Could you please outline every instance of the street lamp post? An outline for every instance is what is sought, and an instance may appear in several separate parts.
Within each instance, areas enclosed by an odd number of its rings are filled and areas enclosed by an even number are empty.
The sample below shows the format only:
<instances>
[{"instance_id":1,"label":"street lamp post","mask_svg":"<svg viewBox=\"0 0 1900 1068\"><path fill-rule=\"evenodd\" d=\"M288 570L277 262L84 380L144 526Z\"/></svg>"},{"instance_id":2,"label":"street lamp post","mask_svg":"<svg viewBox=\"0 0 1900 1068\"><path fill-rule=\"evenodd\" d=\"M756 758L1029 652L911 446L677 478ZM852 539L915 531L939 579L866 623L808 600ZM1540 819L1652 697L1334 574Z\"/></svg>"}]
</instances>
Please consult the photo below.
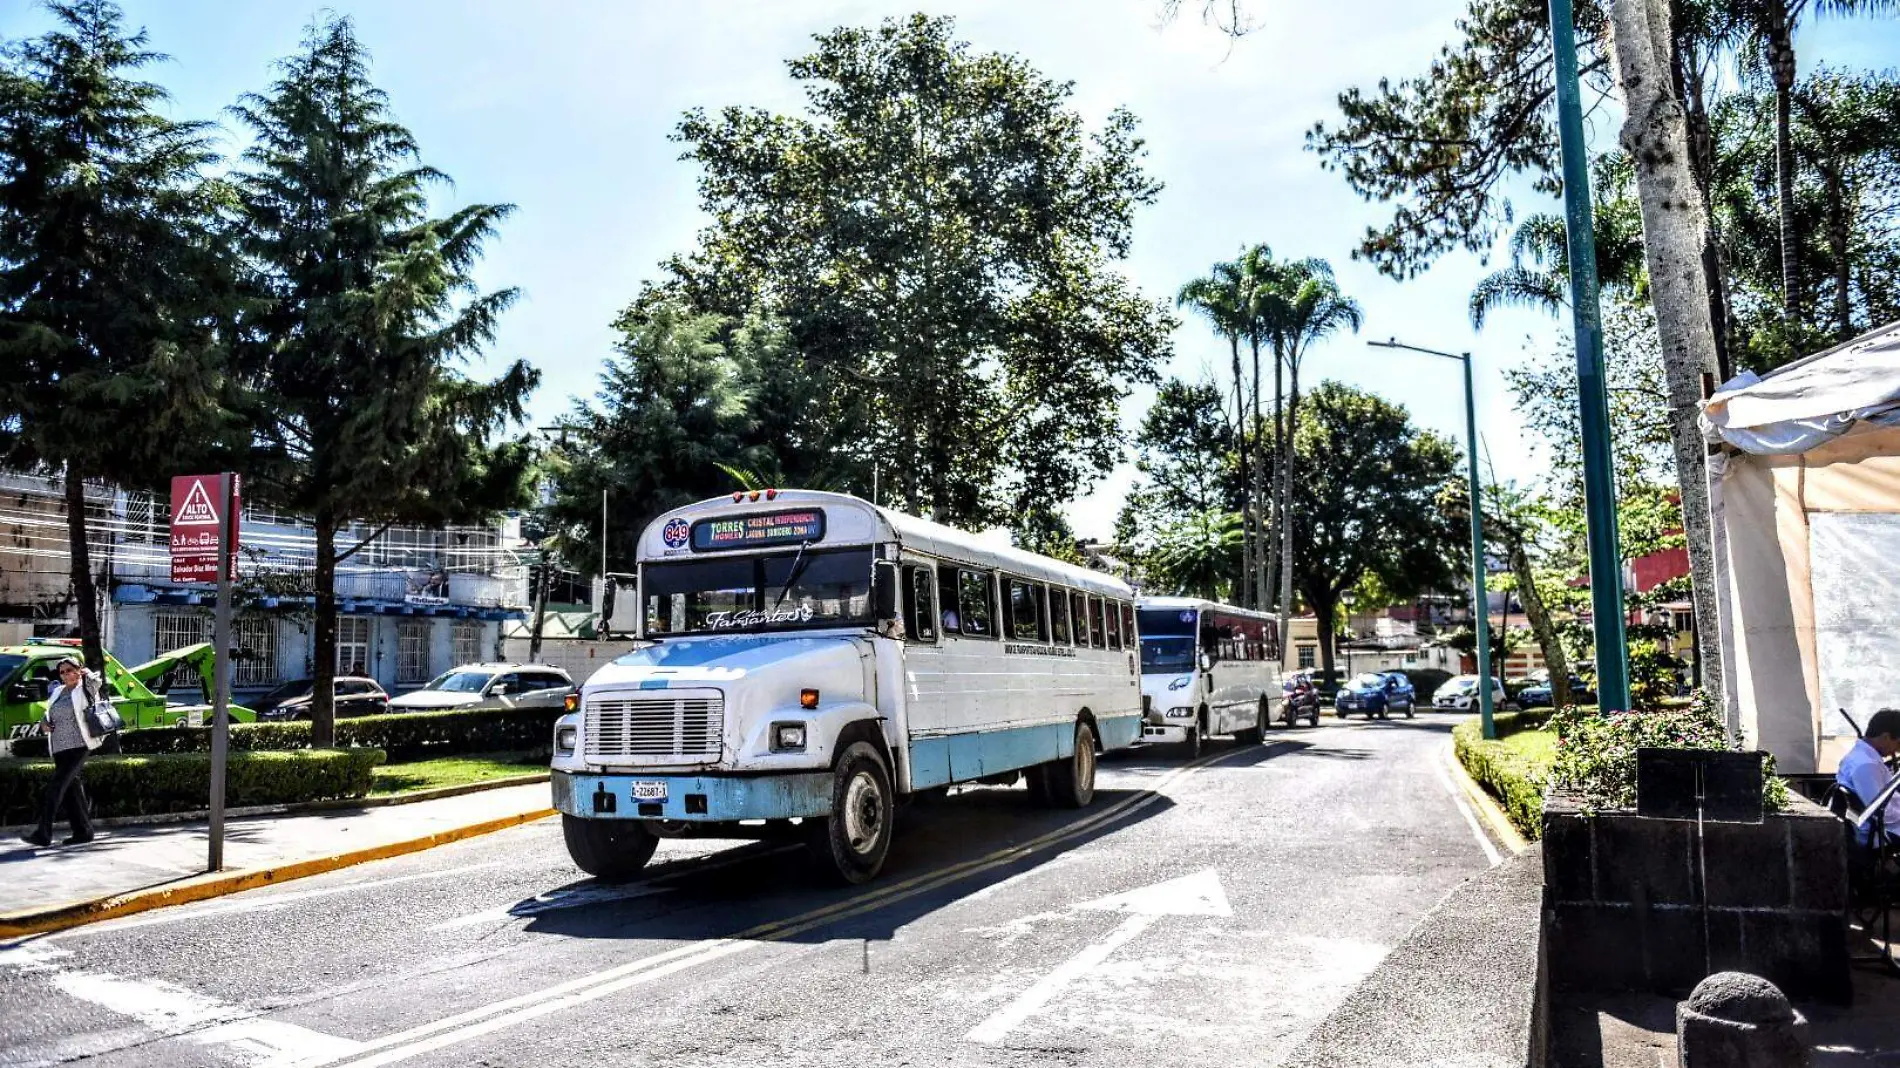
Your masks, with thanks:
<instances>
[{"instance_id":1,"label":"street lamp post","mask_svg":"<svg viewBox=\"0 0 1900 1068\"><path fill-rule=\"evenodd\" d=\"M1583 127L1571 0L1551 0L1549 7L1552 34L1566 220L1567 260L1575 338L1584 474L1590 585L1600 708L1626 711L1630 706L1621 565L1600 320L1598 282L1589 178Z\"/></svg>"},{"instance_id":2,"label":"street lamp post","mask_svg":"<svg viewBox=\"0 0 1900 1068\"><path fill-rule=\"evenodd\" d=\"M1480 484L1477 459L1478 443L1475 419L1475 406L1470 353L1453 353L1414 346L1389 340L1367 342L1374 347L1400 349L1459 361L1463 367L1464 398L1467 429L1468 478L1474 619L1479 699L1483 736L1488 739L1496 738L1491 680L1489 625Z\"/></svg>"}]
</instances>

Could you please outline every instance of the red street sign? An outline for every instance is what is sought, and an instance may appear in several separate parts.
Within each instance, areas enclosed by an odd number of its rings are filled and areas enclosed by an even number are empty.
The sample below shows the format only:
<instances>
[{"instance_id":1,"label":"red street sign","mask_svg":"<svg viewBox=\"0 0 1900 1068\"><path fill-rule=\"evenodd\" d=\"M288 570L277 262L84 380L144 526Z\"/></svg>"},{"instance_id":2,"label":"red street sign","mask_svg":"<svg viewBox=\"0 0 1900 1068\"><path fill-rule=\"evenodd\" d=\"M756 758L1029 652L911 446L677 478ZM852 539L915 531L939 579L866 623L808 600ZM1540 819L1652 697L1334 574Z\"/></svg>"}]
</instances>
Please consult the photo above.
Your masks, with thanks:
<instances>
[{"instance_id":1,"label":"red street sign","mask_svg":"<svg viewBox=\"0 0 1900 1068\"><path fill-rule=\"evenodd\" d=\"M236 510L239 500L239 475L175 476L172 480L171 496L170 547L172 578L174 582L213 581L218 580L218 568L223 478L231 479L232 506ZM231 578L236 579L235 551L231 555ZM233 549L237 540L237 521L232 522Z\"/></svg>"}]
</instances>

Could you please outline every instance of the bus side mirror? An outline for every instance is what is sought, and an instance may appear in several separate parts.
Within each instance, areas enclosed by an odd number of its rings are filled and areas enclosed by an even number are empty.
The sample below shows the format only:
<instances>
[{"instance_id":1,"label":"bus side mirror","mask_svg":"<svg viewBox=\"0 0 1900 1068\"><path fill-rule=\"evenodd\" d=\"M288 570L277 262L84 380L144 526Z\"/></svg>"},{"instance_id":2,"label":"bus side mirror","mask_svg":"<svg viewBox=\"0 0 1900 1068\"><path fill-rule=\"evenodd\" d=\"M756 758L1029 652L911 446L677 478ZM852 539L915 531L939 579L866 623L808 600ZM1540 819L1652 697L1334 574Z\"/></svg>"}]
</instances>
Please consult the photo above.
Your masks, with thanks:
<instances>
[{"instance_id":1,"label":"bus side mirror","mask_svg":"<svg viewBox=\"0 0 1900 1068\"><path fill-rule=\"evenodd\" d=\"M880 623L895 621L898 617L898 591L899 585L898 570L894 562L879 561L874 564L872 581L873 618Z\"/></svg>"}]
</instances>

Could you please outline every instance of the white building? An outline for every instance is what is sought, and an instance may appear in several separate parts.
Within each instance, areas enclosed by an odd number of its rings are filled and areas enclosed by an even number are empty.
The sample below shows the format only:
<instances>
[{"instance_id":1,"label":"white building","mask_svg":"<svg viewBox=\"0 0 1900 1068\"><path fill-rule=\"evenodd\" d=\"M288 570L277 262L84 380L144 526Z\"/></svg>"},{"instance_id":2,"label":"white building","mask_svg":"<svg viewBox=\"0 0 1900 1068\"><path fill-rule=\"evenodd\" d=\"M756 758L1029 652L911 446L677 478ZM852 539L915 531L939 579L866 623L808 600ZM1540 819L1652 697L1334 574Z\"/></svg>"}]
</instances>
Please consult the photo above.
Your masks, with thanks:
<instances>
[{"instance_id":1,"label":"white building","mask_svg":"<svg viewBox=\"0 0 1900 1068\"><path fill-rule=\"evenodd\" d=\"M337 669L371 675L393 692L417 687L455 664L496 658L500 653L501 623L523 616L524 571L519 561L519 521L511 518L490 526L431 529L351 526L337 535L339 553L374 535L373 541L338 564ZM168 500L98 486L88 491L91 566L98 582L104 643L123 663L138 664L159 653L210 639L216 587L206 583L173 583L170 578ZM247 654L234 664L234 689L240 698L313 673L313 597L309 588L316 539L309 521L247 504L242 512L235 644ZM78 615L71 596L65 502L59 484L42 477L0 471L0 644L28 636L73 634Z\"/></svg>"}]
</instances>

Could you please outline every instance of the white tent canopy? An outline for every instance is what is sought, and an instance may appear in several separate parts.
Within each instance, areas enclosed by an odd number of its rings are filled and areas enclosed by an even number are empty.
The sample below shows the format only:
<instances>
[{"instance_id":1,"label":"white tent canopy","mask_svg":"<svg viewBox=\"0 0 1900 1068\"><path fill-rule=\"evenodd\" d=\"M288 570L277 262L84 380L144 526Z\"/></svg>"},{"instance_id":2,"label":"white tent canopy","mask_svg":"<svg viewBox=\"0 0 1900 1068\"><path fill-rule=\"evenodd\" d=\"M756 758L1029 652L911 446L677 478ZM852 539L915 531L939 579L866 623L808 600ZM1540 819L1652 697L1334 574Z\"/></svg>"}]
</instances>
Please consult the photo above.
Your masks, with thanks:
<instances>
[{"instance_id":1,"label":"white tent canopy","mask_svg":"<svg viewBox=\"0 0 1900 1068\"><path fill-rule=\"evenodd\" d=\"M1722 386L1705 404L1701 422L1708 441L1758 455L1800 454L1843 434L1857 422L1900 426L1900 321L1761 376L1746 371Z\"/></svg>"}]
</instances>

